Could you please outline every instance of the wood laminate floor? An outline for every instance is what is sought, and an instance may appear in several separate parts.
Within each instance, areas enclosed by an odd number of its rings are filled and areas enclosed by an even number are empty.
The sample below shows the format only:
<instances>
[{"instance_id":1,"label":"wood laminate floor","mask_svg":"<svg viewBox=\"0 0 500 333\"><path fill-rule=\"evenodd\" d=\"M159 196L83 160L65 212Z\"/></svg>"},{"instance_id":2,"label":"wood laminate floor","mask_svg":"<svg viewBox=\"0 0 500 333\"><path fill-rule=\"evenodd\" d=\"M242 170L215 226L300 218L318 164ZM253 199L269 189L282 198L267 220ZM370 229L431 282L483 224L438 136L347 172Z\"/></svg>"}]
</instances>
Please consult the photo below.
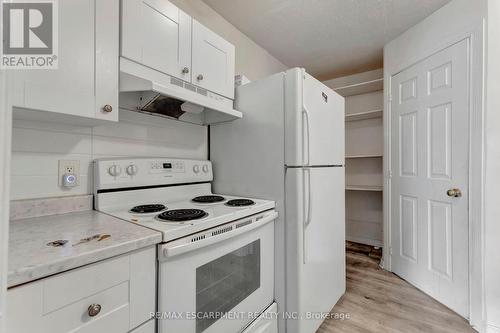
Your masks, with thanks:
<instances>
[{"instance_id":1,"label":"wood laminate floor","mask_svg":"<svg viewBox=\"0 0 500 333\"><path fill-rule=\"evenodd\" d=\"M455 333L466 332L475 332L464 319L444 306L395 275L378 267L379 260L362 253L351 252L348 244L347 259L347 291L331 312L349 314L349 319L326 319L316 333L388 333L443 332Z\"/></svg>"}]
</instances>

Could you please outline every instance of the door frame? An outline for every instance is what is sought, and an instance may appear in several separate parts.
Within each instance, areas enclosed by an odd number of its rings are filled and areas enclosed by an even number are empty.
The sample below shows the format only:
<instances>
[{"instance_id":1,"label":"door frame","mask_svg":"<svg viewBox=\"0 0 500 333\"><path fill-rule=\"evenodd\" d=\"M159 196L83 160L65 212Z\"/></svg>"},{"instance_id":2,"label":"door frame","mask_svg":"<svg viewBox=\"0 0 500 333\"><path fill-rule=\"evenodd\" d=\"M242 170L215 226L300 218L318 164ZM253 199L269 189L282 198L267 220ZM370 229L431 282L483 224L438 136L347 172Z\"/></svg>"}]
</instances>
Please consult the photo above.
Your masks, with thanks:
<instances>
[{"instance_id":1,"label":"door frame","mask_svg":"<svg viewBox=\"0 0 500 333\"><path fill-rule=\"evenodd\" d=\"M484 35L485 31L484 20L480 19L480 24L467 24L453 33L444 32L432 37L422 35L425 29L422 24L415 26L415 30L408 33L418 34L413 38L428 38L427 43L418 49L412 49L413 53L404 51L401 47L406 46L405 41L399 45L384 48L384 112L383 116L384 132L384 191L383 198L384 220L383 225L384 249L390 249L383 252L382 267L391 271L392 246L391 241L391 210L391 137L392 133L391 124L391 88L393 76L430 56L463 40L468 41L469 101L469 202L468 213L469 227L469 323L480 332L485 331L485 302L484 279L484 174L485 163L484 144L484 81L485 77L484 68ZM445 10L432 15L445 16L449 14ZM430 24L426 32L437 27ZM412 37L405 36L408 40Z\"/></svg>"},{"instance_id":2,"label":"door frame","mask_svg":"<svg viewBox=\"0 0 500 333\"><path fill-rule=\"evenodd\" d=\"M9 220L10 192L10 166L12 119L12 108L10 108L7 96L7 85L6 83L8 70L0 70L0 185L0 276L0 332L5 332L6 312L6 298L8 263L7 265L8 253Z\"/></svg>"}]
</instances>

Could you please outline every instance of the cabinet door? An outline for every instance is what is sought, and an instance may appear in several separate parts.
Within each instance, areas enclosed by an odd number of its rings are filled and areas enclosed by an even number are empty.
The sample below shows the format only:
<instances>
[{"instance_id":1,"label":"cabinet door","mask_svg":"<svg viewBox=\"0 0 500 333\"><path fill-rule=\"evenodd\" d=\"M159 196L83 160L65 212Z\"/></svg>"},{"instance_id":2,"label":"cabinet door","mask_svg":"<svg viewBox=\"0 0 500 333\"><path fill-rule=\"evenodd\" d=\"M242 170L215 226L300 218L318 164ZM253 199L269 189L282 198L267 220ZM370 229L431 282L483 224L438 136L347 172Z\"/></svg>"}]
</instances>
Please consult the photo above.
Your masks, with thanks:
<instances>
[{"instance_id":1,"label":"cabinet door","mask_svg":"<svg viewBox=\"0 0 500 333\"><path fill-rule=\"evenodd\" d=\"M150 319L150 313L155 312L156 289L156 246L152 246L132 253L116 257L58 274L9 289L7 293L7 332L24 333L40 332L63 333L69 332L78 333L104 332L109 333L122 333L131 331L139 333L150 333L154 332L155 321ZM95 304L100 305L100 310L95 314L90 314L89 306ZM137 327L141 327L136 331L132 331Z\"/></svg>"},{"instance_id":2,"label":"cabinet door","mask_svg":"<svg viewBox=\"0 0 500 333\"><path fill-rule=\"evenodd\" d=\"M234 98L234 78L235 48L236 47L205 27L195 20L193 20L192 55L193 79L193 83L213 92L220 94L229 98Z\"/></svg>"},{"instance_id":3,"label":"cabinet door","mask_svg":"<svg viewBox=\"0 0 500 333\"><path fill-rule=\"evenodd\" d=\"M129 59L162 72L182 79L191 82L191 17L166 0L127 0L122 2L122 22L121 26L122 38L121 55Z\"/></svg>"},{"instance_id":4,"label":"cabinet door","mask_svg":"<svg viewBox=\"0 0 500 333\"><path fill-rule=\"evenodd\" d=\"M118 120L118 70L119 6L118 0L105 1L86 0L58 1L59 46L58 69L21 70L13 72L11 83L13 87L11 91L12 102L14 106L78 116L114 120ZM114 108L113 112L105 112L102 107L107 104ZM99 99L97 104L96 94Z\"/></svg>"},{"instance_id":5,"label":"cabinet door","mask_svg":"<svg viewBox=\"0 0 500 333\"><path fill-rule=\"evenodd\" d=\"M58 112L89 117L93 115L94 103L94 10L93 1L85 0L77 0L73 1L58 1L59 47L59 62L58 69L20 70L13 73L12 77L14 86L13 92L13 105L33 109Z\"/></svg>"},{"instance_id":6,"label":"cabinet door","mask_svg":"<svg viewBox=\"0 0 500 333\"><path fill-rule=\"evenodd\" d=\"M94 0L96 8L95 15L95 82L96 86L95 93L95 104L96 118L109 120L118 121L118 103L119 90L119 0L105 0L107 1ZM112 107L109 110L108 106Z\"/></svg>"}]
</instances>

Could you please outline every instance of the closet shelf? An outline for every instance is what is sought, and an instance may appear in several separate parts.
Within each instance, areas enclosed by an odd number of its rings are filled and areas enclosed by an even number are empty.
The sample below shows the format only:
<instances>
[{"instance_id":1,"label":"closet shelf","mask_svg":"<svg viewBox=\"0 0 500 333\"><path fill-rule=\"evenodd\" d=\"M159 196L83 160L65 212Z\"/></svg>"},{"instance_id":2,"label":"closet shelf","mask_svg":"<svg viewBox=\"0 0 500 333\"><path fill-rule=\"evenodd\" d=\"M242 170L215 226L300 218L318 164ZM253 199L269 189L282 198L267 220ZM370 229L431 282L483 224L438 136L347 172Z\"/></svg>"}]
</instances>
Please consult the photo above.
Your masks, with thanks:
<instances>
[{"instance_id":1,"label":"closet shelf","mask_svg":"<svg viewBox=\"0 0 500 333\"><path fill-rule=\"evenodd\" d=\"M359 83L339 87L334 89L337 93L344 97L361 94L382 90L383 90L383 78L379 78L367 81Z\"/></svg>"},{"instance_id":2,"label":"closet shelf","mask_svg":"<svg viewBox=\"0 0 500 333\"><path fill-rule=\"evenodd\" d=\"M346 190L349 191L374 191L379 192L383 191L383 186L365 185L346 185Z\"/></svg>"},{"instance_id":3,"label":"closet shelf","mask_svg":"<svg viewBox=\"0 0 500 333\"><path fill-rule=\"evenodd\" d=\"M363 120L375 118L381 118L383 115L383 110L381 109L375 109L377 110L373 110L362 112L350 114L346 114L345 116L345 120L346 122L353 121Z\"/></svg>"},{"instance_id":4,"label":"closet shelf","mask_svg":"<svg viewBox=\"0 0 500 333\"><path fill-rule=\"evenodd\" d=\"M345 159L351 159L368 158L381 158L384 156L381 154L367 154L365 155L349 155L345 156Z\"/></svg>"}]
</instances>

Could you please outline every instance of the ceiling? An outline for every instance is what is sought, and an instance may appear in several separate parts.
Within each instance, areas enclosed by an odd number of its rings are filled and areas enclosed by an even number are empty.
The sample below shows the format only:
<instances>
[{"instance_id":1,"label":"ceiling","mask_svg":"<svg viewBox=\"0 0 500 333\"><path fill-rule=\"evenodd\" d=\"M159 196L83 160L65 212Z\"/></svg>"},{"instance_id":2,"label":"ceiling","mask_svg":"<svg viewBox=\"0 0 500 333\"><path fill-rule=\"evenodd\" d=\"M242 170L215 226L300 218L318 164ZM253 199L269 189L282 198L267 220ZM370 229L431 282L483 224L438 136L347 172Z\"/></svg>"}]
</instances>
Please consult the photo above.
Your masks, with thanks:
<instances>
[{"instance_id":1,"label":"ceiling","mask_svg":"<svg viewBox=\"0 0 500 333\"><path fill-rule=\"evenodd\" d=\"M374 69L382 67L383 47L385 43L391 40L451 0L202 0L245 34L283 63L290 67L300 66L319 79L324 80Z\"/></svg>"}]
</instances>

